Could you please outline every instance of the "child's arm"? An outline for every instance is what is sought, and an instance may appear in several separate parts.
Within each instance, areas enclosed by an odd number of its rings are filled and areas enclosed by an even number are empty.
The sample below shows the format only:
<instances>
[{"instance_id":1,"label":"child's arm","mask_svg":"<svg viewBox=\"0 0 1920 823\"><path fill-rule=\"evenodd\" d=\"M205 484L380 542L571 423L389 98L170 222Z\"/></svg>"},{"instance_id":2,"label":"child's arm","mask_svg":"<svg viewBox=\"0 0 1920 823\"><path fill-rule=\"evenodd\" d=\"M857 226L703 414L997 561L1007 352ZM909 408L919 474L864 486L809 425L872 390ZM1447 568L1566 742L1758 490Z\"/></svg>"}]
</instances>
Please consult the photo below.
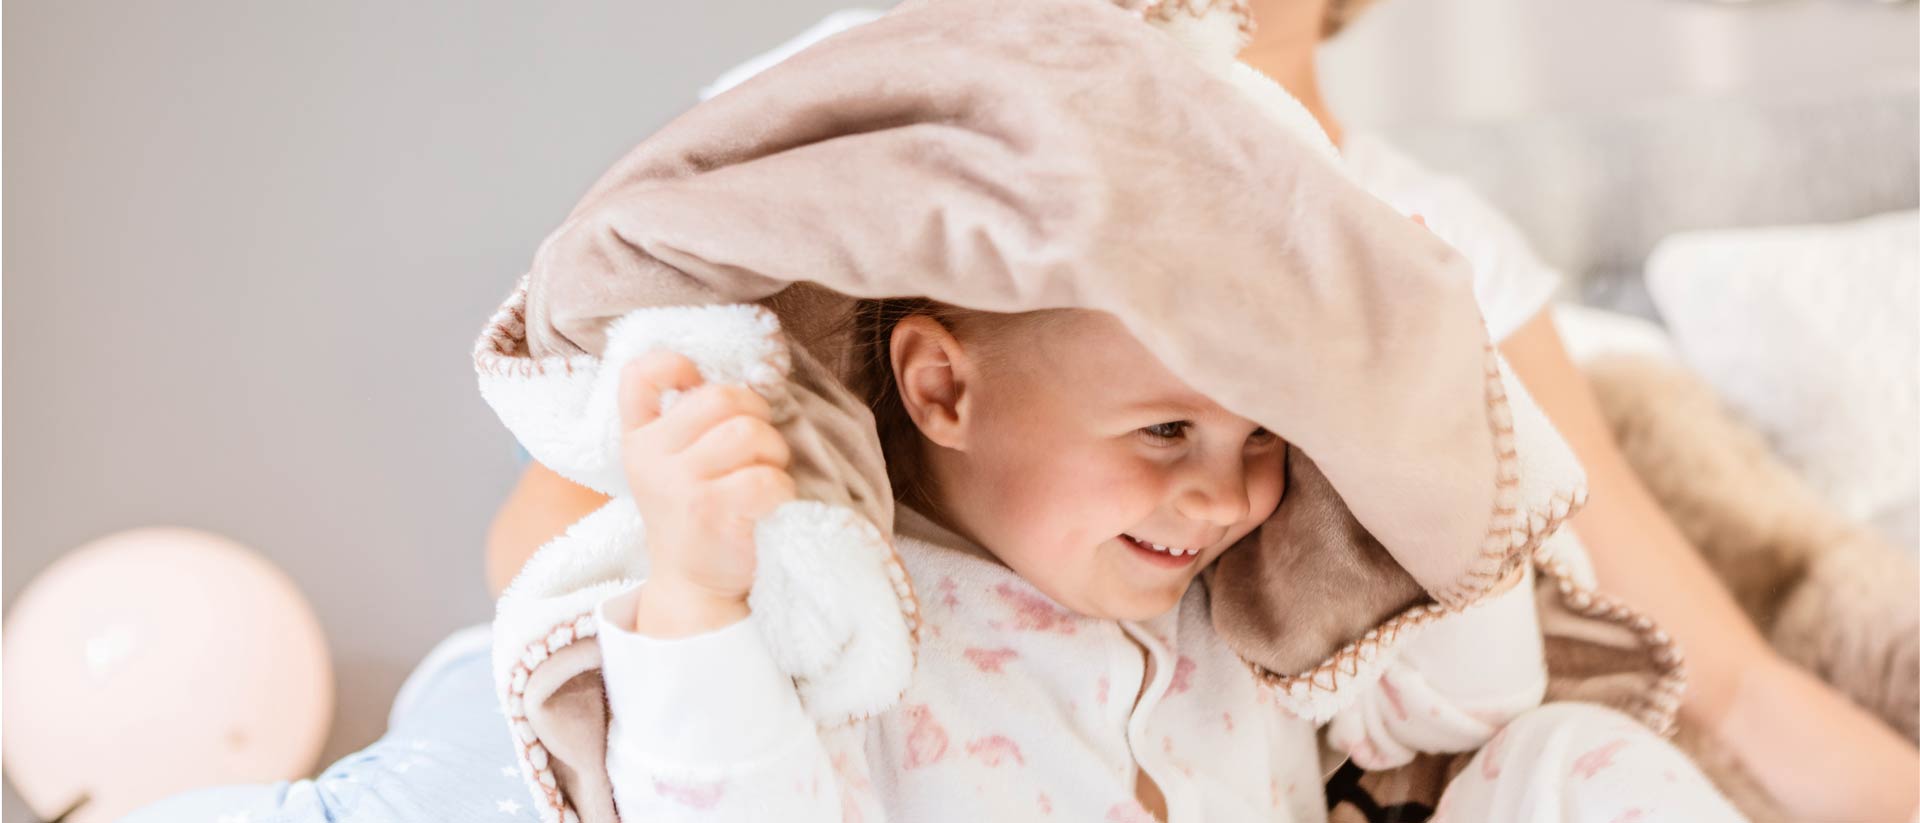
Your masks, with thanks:
<instances>
[{"instance_id":1,"label":"child's arm","mask_svg":"<svg viewBox=\"0 0 1920 823\"><path fill-rule=\"evenodd\" d=\"M802 709L790 679L776 668L752 616L703 633L673 638L650 637L633 629L640 602L652 594L648 583L602 602L600 641L610 717L606 762L618 810L624 820L756 821L774 819L808 822L843 820L843 801L865 813L863 820L882 820L871 794L855 790L864 783L862 736L853 732L837 737L820 735ZM850 772L845 789L839 771Z\"/></svg>"},{"instance_id":2,"label":"child's arm","mask_svg":"<svg viewBox=\"0 0 1920 823\"><path fill-rule=\"evenodd\" d=\"M616 806L625 820L750 820L839 821L844 804L866 820L881 820L866 779L860 724L828 734L819 733L801 706L791 679L776 666L747 604L756 566L753 522L793 496L788 446L770 422L771 411L764 399L742 387L705 385L690 360L658 351L623 366L620 400L623 461L635 504L645 525L649 572L645 583L600 603L602 669L610 716L606 761ZM658 412L660 395L668 389L685 392L670 410Z\"/></svg>"},{"instance_id":3,"label":"child's arm","mask_svg":"<svg viewBox=\"0 0 1920 823\"><path fill-rule=\"evenodd\" d=\"M1543 644L1538 622L1530 568L1523 566L1496 591L1466 610L1435 621L1412 639L1376 682L1368 687L1354 704L1336 714L1327 727L1328 741L1336 748L1346 752L1363 768L1380 769L1403 765L1419 752L1456 752L1479 748L1513 717L1540 704L1547 686Z\"/></svg>"}]
</instances>

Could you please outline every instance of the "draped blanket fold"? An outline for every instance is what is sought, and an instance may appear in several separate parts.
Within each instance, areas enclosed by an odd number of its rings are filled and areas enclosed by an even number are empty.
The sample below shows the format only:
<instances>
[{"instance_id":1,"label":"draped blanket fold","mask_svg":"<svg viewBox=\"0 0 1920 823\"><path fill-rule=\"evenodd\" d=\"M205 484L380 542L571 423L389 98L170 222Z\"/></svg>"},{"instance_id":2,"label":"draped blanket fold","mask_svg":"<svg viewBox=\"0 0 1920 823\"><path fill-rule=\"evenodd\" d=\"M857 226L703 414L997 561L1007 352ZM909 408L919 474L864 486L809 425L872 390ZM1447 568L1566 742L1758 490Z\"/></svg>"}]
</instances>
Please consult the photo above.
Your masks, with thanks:
<instances>
[{"instance_id":1,"label":"draped blanket fold","mask_svg":"<svg viewBox=\"0 0 1920 823\"><path fill-rule=\"evenodd\" d=\"M709 381L747 384L767 397L790 444L799 498L757 524L760 565L751 605L815 720L831 725L886 710L911 677L919 614L912 585L891 549L893 503L871 415L850 389L849 313L858 298L921 296L989 312L1073 308L1110 312L1194 389L1289 440L1289 488L1274 517L1207 571L1216 626L1287 707L1323 719L1423 623L1473 602L1535 551L1584 498L1584 479L1569 450L1512 379L1489 343L1461 256L1350 181L1310 116L1275 84L1233 60L1247 29L1244 9L1205 0L1126 7L1096 0L923 0L825 40L676 118L617 162L539 248L530 271L486 327L474 352L483 395L537 461L615 499L538 552L498 605L495 670L531 786L547 819L613 819L603 762L605 721L591 613L599 599L645 574L644 534L619 464L615 377L623 360L662 346L688 355Z\"/></svg>"}]
</instances>

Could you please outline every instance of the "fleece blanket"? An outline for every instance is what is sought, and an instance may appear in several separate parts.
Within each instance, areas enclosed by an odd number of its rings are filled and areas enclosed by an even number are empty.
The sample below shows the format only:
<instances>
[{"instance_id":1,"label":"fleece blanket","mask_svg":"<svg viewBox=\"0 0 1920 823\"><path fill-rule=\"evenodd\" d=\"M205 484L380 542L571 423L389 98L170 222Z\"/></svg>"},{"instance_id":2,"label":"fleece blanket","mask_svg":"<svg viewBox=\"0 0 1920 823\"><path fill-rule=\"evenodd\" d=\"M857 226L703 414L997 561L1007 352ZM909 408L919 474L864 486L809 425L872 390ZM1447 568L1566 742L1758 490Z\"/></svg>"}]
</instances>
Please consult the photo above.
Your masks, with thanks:
<instances>
[{"instance_id":1,"label":"fleece blanket","mask_svg":"<svg viewBox=\"0 0 1920 823\"><path fill-rule=\"evenodd\" d=\"M618 449L616 382L619 363L660 346L688 355L708 381L746 384L767 397L790 444L798 498L755 524L759 568L750 604L809 713L825 726L886 711L911 678L920 616L912 585L891 548L893 502L871 414L848 387L850 314L858 299L917 296L990 312L1069 308L1108 311L1195 388L1289 440L1289 491L1271 519L1207 570L1216 626L1282 703L1303 716L1327 719L1422 625L1472 603L1521 562L1541 565L1543 601L1586 626L1573 668L1629 679L1599 691L1663 727L1678 691L1678 655L1653 626L1591 591L1540 547L1585 498L1580 467L1489 345L1461 256L1345 178L1325 137L1283 89L1234 60L1251 24L1243 7L1199 1L1117 5L1099 0L922 0L819 43L675 119L616 163L540 247L530 271L485 328L474 354L482 394L533 456L562 475L614 498L536 554L498 603L494 656L498 687L537 806L548 820L615 820L603 762L606 721L591 612L599 600L645 576L645 528L627 495Z\"/></svg>"}]
</instances>

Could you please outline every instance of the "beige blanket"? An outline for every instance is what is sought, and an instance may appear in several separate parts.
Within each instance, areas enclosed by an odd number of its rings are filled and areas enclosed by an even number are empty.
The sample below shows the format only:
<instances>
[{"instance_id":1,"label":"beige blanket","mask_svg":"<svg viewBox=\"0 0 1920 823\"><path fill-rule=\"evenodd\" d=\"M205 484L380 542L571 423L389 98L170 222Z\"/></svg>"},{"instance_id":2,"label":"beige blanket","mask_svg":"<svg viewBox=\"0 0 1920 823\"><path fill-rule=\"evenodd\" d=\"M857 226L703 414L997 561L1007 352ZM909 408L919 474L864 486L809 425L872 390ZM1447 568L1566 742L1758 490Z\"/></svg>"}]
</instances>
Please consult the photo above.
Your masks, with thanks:
<instances>
[{"instance_id":1,"label":"beige blanket","mask_svg":"<svg viewBox=\"0 0 1920 823\"><path fill-rule=\"evenodd\" d=\"M828 39L674 120L614 165L540 248L530 272L485 330L474 355L484 395L538 461L616 499L540 552L502 599L496 626L496 674L530 784L547 819L613 818L602 758L605 724L590 611L601 597L645 575L644 529L626 496L616 443L613 382L618 363L657 346L687 353L710 380L747 383L768 397L796 456L791 469L802 499L766 517L755 531L761 562L751 605L816 720L828 725L886 710L910 677L919 610L890 544L892 501L870 415L847 387L845 319L856 298L919 296L986 311L1085 308L1112 313L1190 385L1291 442L1289 491L1271 520L1208 570L1217 627L1288 708L1325 719L1424 623L1473 602L1516 565L1535 558L1549 607L1601 616L1582 641L1627 655L1603 667L1636 679L1608 694L1664 727L1678 686L1677 661L1653 628L1587 591L1536 548L1584 499L1580 467L1490 348L1461 256L1347 180L1309 116L1278 87L1233 60L1248 26L1243 9L1202 0L1124 8L1099 0L925 0Z\"/></svg>"}]
</instances>

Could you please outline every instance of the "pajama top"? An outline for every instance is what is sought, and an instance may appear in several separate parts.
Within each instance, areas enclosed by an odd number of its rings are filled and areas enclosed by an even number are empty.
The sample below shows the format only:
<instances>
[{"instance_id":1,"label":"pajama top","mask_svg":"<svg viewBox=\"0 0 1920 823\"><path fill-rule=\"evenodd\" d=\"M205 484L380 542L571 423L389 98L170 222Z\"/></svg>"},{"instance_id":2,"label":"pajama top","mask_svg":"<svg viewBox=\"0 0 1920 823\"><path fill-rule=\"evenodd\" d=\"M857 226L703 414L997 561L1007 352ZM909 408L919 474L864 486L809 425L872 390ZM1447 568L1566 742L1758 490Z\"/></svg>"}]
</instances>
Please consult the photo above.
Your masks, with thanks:
<instances>
[{"instance_id":1,"label":"pajama top","mask_svg":"<svg viewBox=\"0 0 1920 823\"><path fill-rule=\"evenodd\" d=\"M1323 730L1282 710L1212 628L1205 582L1196 579L1174 610L1154 619L1135 622L1085 617L1065 610L982 549L902 506L896 545L917 589L924 621L915 674L899 705L883 714L831 728L819 728L803 711L792 682L775 667L753 617L705 634L663 641L633 632L635 608L643 583L600 604L600 640L610 713L607 763L617 808L624 820L944 821L1061 820L1145 823L1154 819L1135 799L1136 776L1143 770L1164 795L1168 821L1323 821L1325 770L1347 754L1365 768L1385 768L1405 762L1416 751L1461 751L1479 747L1509 718L1539 704L1546 682L1540 635L1528 581L1429 626Z\"/></svg>"}]
</instances>

